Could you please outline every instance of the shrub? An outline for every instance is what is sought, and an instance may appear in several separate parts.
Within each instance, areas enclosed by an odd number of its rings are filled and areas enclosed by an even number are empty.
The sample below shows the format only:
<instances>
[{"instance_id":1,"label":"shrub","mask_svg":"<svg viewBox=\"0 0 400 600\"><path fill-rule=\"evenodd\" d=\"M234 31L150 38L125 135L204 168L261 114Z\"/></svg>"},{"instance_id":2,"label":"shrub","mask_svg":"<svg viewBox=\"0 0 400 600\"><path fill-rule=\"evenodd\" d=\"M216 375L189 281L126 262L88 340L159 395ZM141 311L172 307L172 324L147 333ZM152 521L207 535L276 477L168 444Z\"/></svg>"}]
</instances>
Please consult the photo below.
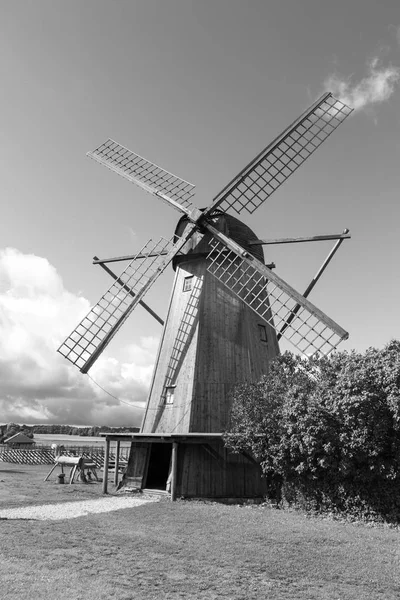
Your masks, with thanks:
<instances>
[{"instance_id":1,"label":"shrub","mask_svg":"<svg viewBox=\"0 0 400 600\"><path fill-rule=\"evenodd\" d=\"M272 363L270 373L255 384L246 384L238 387L234 394L230 429L225 435L225 444L235 452L250 451L259 461L264 474L270 483L269 494L275 497L281 493L286 502L320 510L338 511L375 518L400 519L400 342L392 341L382 350L371 348L364 353L350 352L335 353L331 358L316 358L305 360L286 352Z\"/></svg>"}]
</instances>

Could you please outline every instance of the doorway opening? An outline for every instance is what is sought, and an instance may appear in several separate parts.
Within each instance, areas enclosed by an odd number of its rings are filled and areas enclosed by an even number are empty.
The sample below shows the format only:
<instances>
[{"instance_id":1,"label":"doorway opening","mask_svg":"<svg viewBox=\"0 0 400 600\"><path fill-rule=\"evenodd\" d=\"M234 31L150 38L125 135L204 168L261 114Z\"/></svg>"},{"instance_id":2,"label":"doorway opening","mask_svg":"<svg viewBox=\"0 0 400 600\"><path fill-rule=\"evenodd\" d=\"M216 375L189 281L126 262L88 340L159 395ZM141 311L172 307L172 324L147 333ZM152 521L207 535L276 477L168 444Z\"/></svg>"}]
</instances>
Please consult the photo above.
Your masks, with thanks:
<instances>
[{"instance_id":1,"label":"doorway opening","mask_svg":"<svg viewBox=\"0 0 400 600\"><path fill-rule=\"evenodd\" d=\"M149 489L157 489L166 490L167 482L170 466L172 451L172 443L152 443L151 448L149 463L145 487Z\"/></svg>"}]
</instances>

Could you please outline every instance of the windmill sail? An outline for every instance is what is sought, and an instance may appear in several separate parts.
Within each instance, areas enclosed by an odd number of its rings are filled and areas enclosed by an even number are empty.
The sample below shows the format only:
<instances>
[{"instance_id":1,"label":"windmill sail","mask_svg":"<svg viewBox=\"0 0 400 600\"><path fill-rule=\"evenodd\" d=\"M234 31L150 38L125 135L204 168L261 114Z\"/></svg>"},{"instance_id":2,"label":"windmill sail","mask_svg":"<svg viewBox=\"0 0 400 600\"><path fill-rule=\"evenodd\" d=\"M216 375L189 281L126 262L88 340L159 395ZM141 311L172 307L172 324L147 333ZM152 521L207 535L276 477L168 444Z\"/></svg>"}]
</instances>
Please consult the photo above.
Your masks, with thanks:
<instances>
[{"instance_id":1,"label":"windmill sail","mask_svg":"<svg viewBox=\"0 0 400 600\"><path fill-rule=\"evenodd\" d=\"M63 343L58 350L62 355L79 368L82 373L86 373L97 359L147 291L186 242L186 236L175 243L162 239L153 246L151 240L142 248L138 254L151 254L145 259L138 259L134 258L97 303Z\"/></svg>"},{"instance_id":2,"label":"windmill sail","mask_svg":"<svg viewBox=\"0 0 400 600\"><path fill-rule=\"evenodd\" d=\"M351 108L328 93L324 95L246 166L217 196L205 213L211 214L217 207L224 212L232 209L239 213L245 208L251 214L279 187L285 182L345 119L352 112Z\"/></svg>"},{"instance_id":3,"label":"windmill sail","mask_svg":"<svg viewBox=\"0 0 400 600\"><path fill-rule=\"evenodd\" d=\"M208 256L209 263L207 270L223 283L270 325L278 332L282 330L283 334L294 347L304 354L308 355L316 352L326 355L336 348L339 343L348 337L348 333L300 294L259 261L244 251L240 253L224 244L221 240L214 238L209 242L212 248Z\"/></svg>"},{"instance_id":4,"label":"windmill sail","mask_svg":"<svg viewBox=\"0 0 400 600\"><path fill-rule=\"evenodd\" d=\"M93 151L87 153L88 156L150 193L159 197L179 210L185 209L182 212L189 212L192 206L191 201L194 195L194 185L174 175L121 145L111 139L109 139Z\"/></svg>"}]
</instances>

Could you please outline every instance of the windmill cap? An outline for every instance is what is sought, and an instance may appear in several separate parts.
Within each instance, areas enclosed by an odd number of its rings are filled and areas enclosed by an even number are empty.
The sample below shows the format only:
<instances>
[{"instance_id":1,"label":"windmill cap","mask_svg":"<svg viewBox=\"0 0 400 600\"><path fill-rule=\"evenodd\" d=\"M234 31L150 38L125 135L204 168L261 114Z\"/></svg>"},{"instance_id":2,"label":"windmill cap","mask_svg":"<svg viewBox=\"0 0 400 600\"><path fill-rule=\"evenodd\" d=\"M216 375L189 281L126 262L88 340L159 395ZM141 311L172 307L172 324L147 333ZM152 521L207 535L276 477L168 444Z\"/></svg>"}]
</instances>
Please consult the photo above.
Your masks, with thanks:
<instances>
[{"instance_id":1,"label":"windmill cap","mask_svg":"<svg viewBox=\"0 0 400 600\"><path fill-rule=\"evenodd\" d=\"M261 245L250 245L249 242L257 239L257 235L244 223L235 217L227 213L221 211L217 211L211 216L213 226L220 231L229 237L257 259L264 263L264 253ZM210 248L209 244L212 234L207 231L204 232L196 231L184 246L183 253L197 255L208 255ZM174 232L175 236L181 237L190 220L184 215L178 222ZM178 263L182 261L182 256L178 255L173 262L174 270Z\"/></svg>"}]
</instances>

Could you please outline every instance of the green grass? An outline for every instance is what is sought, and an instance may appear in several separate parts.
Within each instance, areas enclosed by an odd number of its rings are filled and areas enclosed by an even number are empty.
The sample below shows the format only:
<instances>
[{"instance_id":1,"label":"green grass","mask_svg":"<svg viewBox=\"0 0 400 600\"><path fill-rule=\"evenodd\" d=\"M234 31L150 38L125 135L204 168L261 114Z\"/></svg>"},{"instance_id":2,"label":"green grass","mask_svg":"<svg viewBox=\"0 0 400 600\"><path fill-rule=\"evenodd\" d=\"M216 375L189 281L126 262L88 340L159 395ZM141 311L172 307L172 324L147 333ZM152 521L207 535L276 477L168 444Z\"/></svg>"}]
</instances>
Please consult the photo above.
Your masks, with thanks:
<instances>
[{"instance_id":1,"label":"green grass","mask_svg":"<svg viewBox=\"0 0 400 600\"><path fill-rule=\"evenodd\" d=\"M0 595L8 600L20 600L28 596L36 600L175 599L219 599L368 600L373 599L392 600L400 598L400 533L393 529L350 524L260 507L242 507L194 502L163 502L64 521L1 521Z\"/></svg>"}]
</instances>

